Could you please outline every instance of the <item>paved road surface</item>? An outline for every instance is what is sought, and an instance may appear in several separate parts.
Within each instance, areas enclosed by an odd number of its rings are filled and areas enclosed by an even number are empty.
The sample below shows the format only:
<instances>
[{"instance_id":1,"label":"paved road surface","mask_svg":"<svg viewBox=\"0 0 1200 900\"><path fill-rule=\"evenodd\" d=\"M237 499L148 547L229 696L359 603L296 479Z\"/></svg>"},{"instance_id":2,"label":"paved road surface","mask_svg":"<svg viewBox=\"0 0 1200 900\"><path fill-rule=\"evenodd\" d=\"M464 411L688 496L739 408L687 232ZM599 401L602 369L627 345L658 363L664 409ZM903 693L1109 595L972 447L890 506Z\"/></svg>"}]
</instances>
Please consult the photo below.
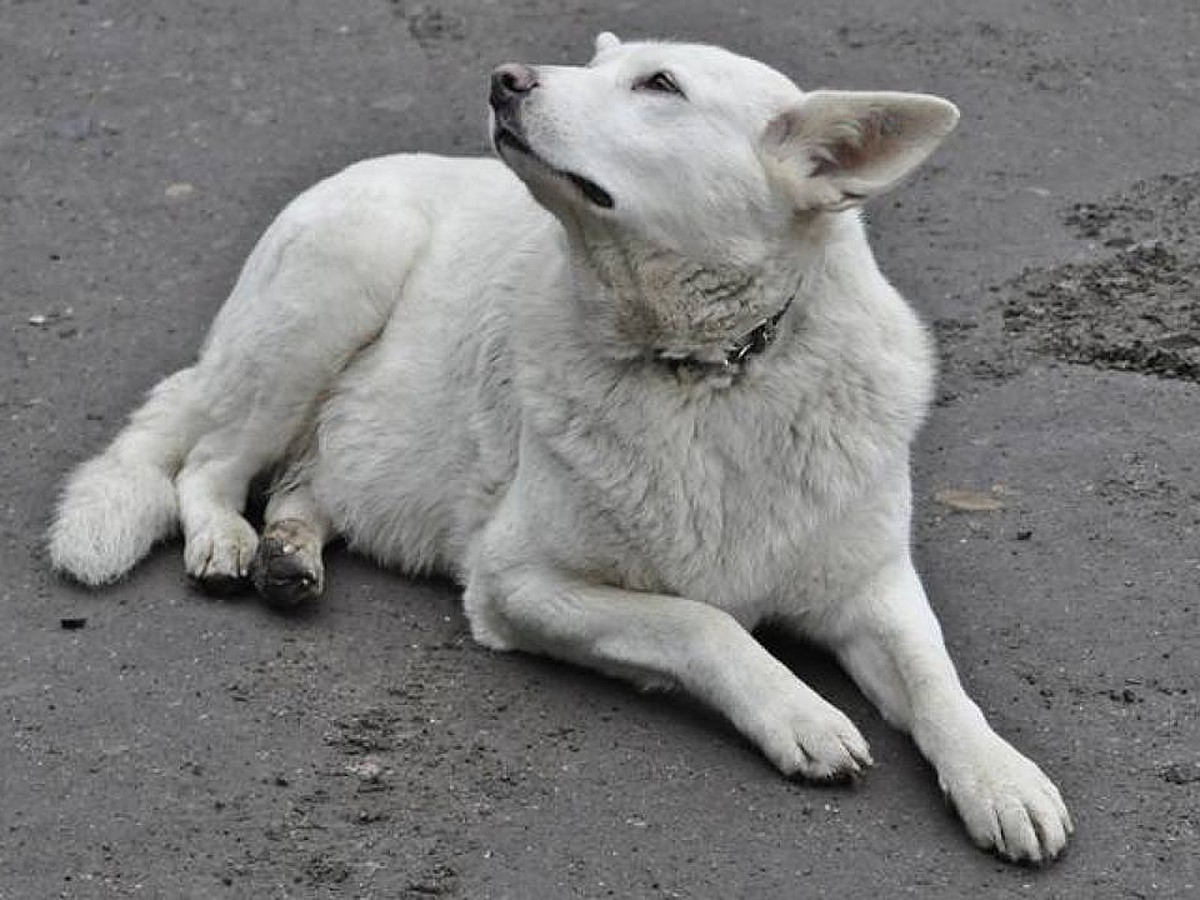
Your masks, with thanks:
<instances>
[{"instance_id":1,"label":"paved road surface","mask_svg":"<svg viewBox=\"0 0 1200 900\"><path fill-rule=\"evenodd\" d=\"M0 710L0 898L180 897L751 898L848 896L1133 898L1200 896L1200 495L1196 213L1200 136L1200 10L1192 0L795 3L416 2L0 0ZM722 42L784 69L803 85L927 90L954 98L965 112L959 132L921 176L871 210L883 266L937 330L944 362L940 396L916 458L918 556L966 681L998 727L1060 780L1079 829L1069 856L1046 871L1012 868L974 850L939 799L930 770L824 659L788 643L775 649L852 715L874 745L878 768L855 790L788 784L721 722L679 699L641 696L614 682L528 657L492 655L471 645L451 587L412 582L335 551L327 603L308 617L280 618L251 600L215 601L193 592L181 572L178 546L165 547L121 586L93 595L48 573L40 539L62 473L101 447L150 384L189 361L254 239L283 203L315 179L359 158L400 150L482 153L486 72L501 60L581 61L597 30ZM943 503L948 489L988 493L1002 509L970 512Z\"/></svg>"}]
</instances>

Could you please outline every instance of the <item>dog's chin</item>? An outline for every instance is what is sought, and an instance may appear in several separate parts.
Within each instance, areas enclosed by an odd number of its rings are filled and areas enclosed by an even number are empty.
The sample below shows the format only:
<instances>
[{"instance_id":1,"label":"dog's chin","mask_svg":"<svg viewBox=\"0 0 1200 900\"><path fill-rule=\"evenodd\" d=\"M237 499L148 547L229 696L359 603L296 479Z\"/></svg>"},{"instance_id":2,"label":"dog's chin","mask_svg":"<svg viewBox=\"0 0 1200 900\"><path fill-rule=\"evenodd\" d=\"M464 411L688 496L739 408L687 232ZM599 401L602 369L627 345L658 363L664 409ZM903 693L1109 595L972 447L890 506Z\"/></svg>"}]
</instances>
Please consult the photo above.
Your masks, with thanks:
<instances>
[{"instance_id":1,"label":"dog's chin","mask_svg":"<svg viewBox=\"0 0 1200 900\"><path fill-rule=\"evenodd\" d=\"M557 188L560 193L563 186L570 190L572 196L581 197L591 205L605 210L614 208L615 202L611 194L595 182L577 173L553 166L533 150L525 138L510 128L497 124L493 131L493 144L499 156L530 188L540 200L540 188L546 186Z\"/></svg>"}]
</instances>

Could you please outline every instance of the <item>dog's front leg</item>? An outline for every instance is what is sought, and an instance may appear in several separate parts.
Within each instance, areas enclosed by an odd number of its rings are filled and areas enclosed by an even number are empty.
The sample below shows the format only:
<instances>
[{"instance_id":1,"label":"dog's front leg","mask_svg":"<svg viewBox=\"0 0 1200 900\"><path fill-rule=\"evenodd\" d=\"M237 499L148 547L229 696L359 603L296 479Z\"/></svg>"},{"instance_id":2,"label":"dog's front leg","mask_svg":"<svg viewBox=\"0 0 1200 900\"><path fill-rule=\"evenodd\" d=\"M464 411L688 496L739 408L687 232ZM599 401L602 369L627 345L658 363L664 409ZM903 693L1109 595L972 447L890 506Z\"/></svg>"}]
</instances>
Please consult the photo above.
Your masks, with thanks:
<instances>
[{"instance_id":1,"label":"dog's front leg","mask_svg":"<svg viewBox=\"0 0 1200 900\"><path fill-rule=\"evenodd\" d=\"M576 580L539 569L526 568L499 578L473 578L466 593L466 605L476 639L495 649L515 649L540 653L631 680L643 687L680 687L720 711L785 774L825 780L855 776L872 763L866 743L852 722L766 651L736 620L712 606L674 596L634 592Z\"/></svg>"},{"instance_id":2,"label":"dog's front leg","mask_svg":"<svg viewBox=\"0 0 1200 900\"><path fill-rule=\"evenodd\" d=\"M910 732L924 755L934 765L942 788L959 813L976 844L1017 861L1042 862L1054 858L1065 846L1073 825L1056 787L1036 765L997 735L962 688L918 576L907 556L881 569L860 595L837 613L821 637L827 640L851 675L892 724Z\"/></svg>"}]
</instances>

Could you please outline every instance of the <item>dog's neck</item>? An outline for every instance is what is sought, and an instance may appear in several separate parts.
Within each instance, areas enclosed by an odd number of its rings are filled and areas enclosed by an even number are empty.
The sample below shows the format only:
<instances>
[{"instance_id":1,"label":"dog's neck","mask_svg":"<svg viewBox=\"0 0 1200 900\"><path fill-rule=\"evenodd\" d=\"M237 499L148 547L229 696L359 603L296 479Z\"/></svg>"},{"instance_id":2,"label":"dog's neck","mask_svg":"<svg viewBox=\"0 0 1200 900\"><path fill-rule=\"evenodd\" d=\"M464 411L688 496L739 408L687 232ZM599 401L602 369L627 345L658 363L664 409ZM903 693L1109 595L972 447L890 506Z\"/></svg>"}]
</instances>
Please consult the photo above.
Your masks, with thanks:
<instances>
[{"instance_id":1,"label":"dog's neck","mask_svg":"<svg viewBox=\"0 0 1200 900\"><path fill-rule=\"evenodd\" d=\"M747 360L769 348L796 294L800 276L769 272L764 266L708 263L640 240L628 239L615 230L593 231L571 236L579 252L572 253L576 292L591 343L615 358L656 360L671 371L693 375L734 375Z\"/></svg>"}]
</instances>

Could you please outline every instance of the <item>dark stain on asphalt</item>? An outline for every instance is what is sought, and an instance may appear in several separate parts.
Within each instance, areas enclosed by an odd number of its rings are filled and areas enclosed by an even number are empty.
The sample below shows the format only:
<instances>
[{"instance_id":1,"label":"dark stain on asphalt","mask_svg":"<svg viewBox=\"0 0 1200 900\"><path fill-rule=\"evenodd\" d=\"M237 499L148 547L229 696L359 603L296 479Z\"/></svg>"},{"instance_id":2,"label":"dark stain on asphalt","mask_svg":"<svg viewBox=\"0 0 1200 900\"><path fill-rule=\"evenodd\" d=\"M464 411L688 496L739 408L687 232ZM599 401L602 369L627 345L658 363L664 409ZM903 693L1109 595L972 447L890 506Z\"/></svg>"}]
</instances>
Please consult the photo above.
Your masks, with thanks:
<instances>
[{"instance_id":1,"label":"dark stain on asphalt","mask_svg":"<svg viewBox=\"0 0 1200 900\"><path fill-rule=\"evenodd\" d=\"M1200 230L1193 225L1200 207L1200 172L1165 176L1139 182L1125 192L1102 202L1078 203L1065 214L1065 223L1093 243L1092 257L1046 270L1028 270L1008 285L1003 314L1006 334L1013 340L1066 361L1104 368L1134 371L1163 378L1200 381Z\"/></svg>"}]
</instances>

